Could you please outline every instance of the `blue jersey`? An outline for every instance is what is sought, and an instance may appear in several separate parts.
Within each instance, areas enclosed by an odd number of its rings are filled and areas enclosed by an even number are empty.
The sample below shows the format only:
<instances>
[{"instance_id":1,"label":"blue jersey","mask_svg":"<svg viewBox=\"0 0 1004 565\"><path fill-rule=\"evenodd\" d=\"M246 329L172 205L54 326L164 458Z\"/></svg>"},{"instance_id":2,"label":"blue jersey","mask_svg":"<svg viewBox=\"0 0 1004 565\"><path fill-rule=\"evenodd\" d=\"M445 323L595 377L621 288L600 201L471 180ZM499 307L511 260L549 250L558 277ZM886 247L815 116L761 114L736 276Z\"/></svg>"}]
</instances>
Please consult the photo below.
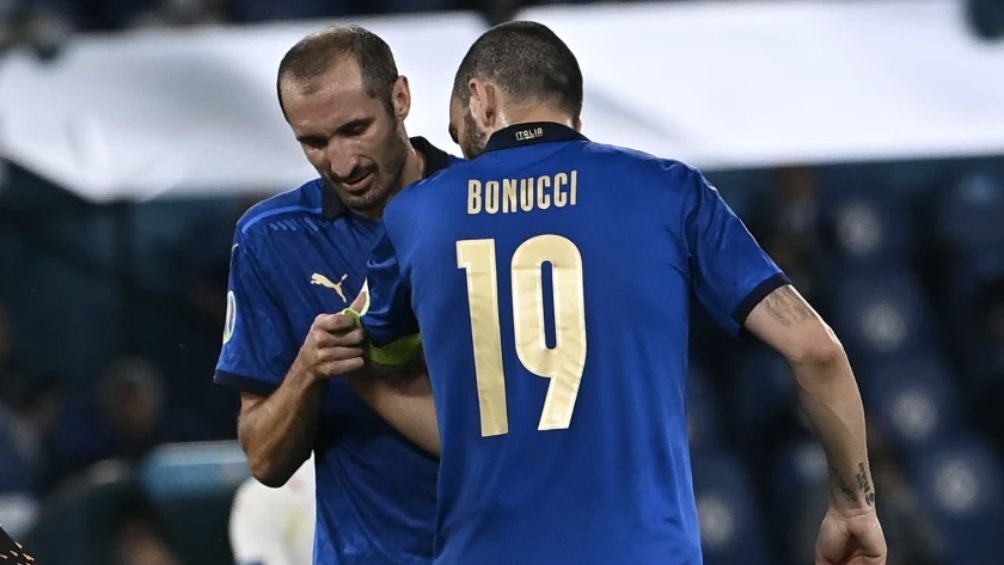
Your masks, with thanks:
<instances>
[{"instance_id":1,"label":"blue jersey","mask_svg":"<svg viewBox=\"0 0 1004 565\"><path fill-rule=\"evenodd\" d=\"M379 229L379 222L350 213L320 178L292 191L277 195L251 208L238 223L232 251L224 342L214 381L240 390L266 395L278 387L292 364L316 315L341 311L355 298L365 279L367 261ZM428 563L432 553L437 462L398 434L349 389L344 379L333 379L327 386L315 448L317 519L315 533L314 562L320 564L381 564ZM447 166L450 156L417 137L411 143L426 155L428 174Z\"/></svg>"},{"instance_id":2,"label":"blue jersey","mask_svg":"<svg viewBox=\"0 0 1004 565\"><path fill-rule=\"evenodd\" d=\"M573 130L548 122L509 127L493 135L484 154L408 188L389 206L369 270L370 305L362 322L374 345L382 347L420 331L437 406L442 445L438 493L436 564L700 564L700 539L692 484L685 409L690 295L695 295L728 330L738 331L755 304L787 280L702 175L686 165L622 148L590 142Z\"/></svg>"}]
</instances>

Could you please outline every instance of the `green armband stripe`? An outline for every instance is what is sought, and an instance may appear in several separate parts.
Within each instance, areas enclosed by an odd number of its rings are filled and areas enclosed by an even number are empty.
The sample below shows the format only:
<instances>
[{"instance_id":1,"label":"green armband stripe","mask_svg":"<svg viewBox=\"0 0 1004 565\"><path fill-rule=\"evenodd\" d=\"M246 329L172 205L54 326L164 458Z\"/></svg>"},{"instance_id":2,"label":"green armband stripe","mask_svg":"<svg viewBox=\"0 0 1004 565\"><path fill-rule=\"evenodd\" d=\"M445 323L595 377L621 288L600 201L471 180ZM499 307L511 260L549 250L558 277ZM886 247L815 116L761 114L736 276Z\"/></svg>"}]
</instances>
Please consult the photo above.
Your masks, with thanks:
<instances>
[{"instance_id":1,"label":"green armband stripe","mask_svg":"<svg viewBox=\"0 0 1004 565\"><path fill-rule=\"evenodd\" d=\"M409 363L418 357L421 347L421 334L412 334L398 339L382 347L366 344L362 355L367 359L377 364L391 366L399 366ZM346 308L342 312L354 318L357 327L362 327L361 320L361 315L350 308Z\"/></svg>"}]
</instances>

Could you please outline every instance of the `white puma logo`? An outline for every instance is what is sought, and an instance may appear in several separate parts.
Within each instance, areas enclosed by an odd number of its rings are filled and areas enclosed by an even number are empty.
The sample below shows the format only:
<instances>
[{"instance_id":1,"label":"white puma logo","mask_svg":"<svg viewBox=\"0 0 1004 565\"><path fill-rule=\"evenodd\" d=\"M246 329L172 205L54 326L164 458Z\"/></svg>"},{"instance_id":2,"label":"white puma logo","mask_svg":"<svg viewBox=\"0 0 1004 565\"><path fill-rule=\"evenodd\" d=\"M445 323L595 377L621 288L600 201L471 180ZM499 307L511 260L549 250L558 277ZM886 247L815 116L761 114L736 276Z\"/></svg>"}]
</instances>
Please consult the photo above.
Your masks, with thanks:
<instances>
[{"instance_id":1,"label":"white puma logo","mask_svg":"<svg viewBox=\"0 0 1004 565\"><path fill-rule=\"evenodd\" d=\"M344 274L341 278L338 283L334 283L330 279L323 275L318 273L313 273L310 282L313 285L319 285L334 290L343 301L347 304L347 299L343 291L342 286L343 282L347 279L348 274Z\"/></svg>"}]
</instances>

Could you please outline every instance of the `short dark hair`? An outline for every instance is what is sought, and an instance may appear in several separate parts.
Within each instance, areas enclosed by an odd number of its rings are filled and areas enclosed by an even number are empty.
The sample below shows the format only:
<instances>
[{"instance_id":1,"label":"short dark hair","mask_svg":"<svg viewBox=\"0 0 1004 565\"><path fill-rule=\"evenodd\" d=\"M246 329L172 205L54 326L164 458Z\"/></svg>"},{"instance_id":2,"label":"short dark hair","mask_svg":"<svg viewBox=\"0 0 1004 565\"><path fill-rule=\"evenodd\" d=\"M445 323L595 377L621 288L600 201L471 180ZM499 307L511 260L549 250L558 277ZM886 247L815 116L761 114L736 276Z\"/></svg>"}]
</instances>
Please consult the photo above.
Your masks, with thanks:
<instances>
[{"instance_id":1,"label":"short dark hair","mask_svg":"<svg viewBox=\"0 0 1004 565\"><path fill-rule=\"evenodd\" d=\"M571 114L577 120L581 112L583 96L583 81L581 71L575 56L563 41L547 27L537 22L515 21L501 24L488 30L475 41L461 63L455 79L453 95L466 105L469 100L468 82L475 78L492 81L517 101L534 100L552 103Z\"/></svg>"},{"instance_id":2,"label":"short dark hair","mask_svg":"<svg viewBox=\"0 0 1004 565\"><path fill-rule=\"evenodd\" d=\"M336 25L304 37L285 54L280 63L277 75L277 90L280 107L284 116L288 119L283 101L281 87L284 79L288 77L299 80L308 80L318 76L329 70L339 56L352 56L359 67L364 87L370 96L381 100L391 110L393 86L399 75L391 49L385 41L375 34L358 25Z\"/></svg>"}]
</instances>

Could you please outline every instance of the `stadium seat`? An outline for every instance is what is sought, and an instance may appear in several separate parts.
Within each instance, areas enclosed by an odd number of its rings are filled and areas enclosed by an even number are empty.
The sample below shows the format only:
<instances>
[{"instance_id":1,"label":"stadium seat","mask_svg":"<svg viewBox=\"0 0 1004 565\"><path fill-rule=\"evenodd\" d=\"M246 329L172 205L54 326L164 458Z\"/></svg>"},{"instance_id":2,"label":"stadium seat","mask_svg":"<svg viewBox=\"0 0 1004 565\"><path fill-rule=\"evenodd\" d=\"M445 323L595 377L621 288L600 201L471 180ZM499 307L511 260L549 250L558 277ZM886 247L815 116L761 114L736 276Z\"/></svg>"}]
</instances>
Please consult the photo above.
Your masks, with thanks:
<instances>
[{"instance_id":1,"label":"stadium seat","mask_svg":"<svg viewBox=\"0 0 1004 565\"><path fill-rule=\"evenodd\" d=\"M856 268L843 271L830 286L831 295L832 323L854 361L869 363L917 351L929 350L933 347L931 329L932 317L927 299L913 274L901 266L889 264L880 268Z\"/></svg>"},{"instance_id":2,"label":"stadium seat","mask_svg":"<svg viewBox=\"0 0 1004 565\"><path fill-rule=\"evenodd\" d=\"M761 515L747 471L736 458L724 451L698 453L693 460L695 494L699 511L704 558L706 565L765 565L772 562L766 548Z\"/></svg>"},{"instance_id":3,"label":"stadium seat","mask_svg":"<svg viewBox=\"0 0 1004 565\"><path fill-rule=\"evenodd\" d=\"M937 232L952 249L968 254L1004 249L1004 229L1001 229L1001 220L1004 216L1004 183L998 178L989 174L975 173L964 178L944 195L937 208Z\"/></svg>"},{"instance_id":4,"label":"stadium seat","mask_svg":"<svg viewBox=\"0 0 1004 565\"><path fill-rule=\"evenodd\" d=\"M731 413L737 433L746 442L760 446L774 438L777 425L788 421L785 416L790 415L792 408L797 401L795 379L788 364L780 355L767 347L758 344L745 352L740 359L729 386Z\"/></svg>"},{"instance_id":5,"label":"stadium seat","mask_svg":"<svg viewBox=\"0 0 1004 565\"><path fill-rule=\"evenodd\" d=\"M1004 550L1004 539L1001 528L1004 523L1004 476L1000 462L992 451L976 436L957 435L919 453L912 460L909 471L923 511L932 522L931 535L938 536L935 545L944 548L943 562L955 565L986 565L1000 563Z\"/></svg>"},{"instance_id":6,"label":"stadium seat","mask_svg":"<svg viewBox=\"0 0 1004 565\"><path fill-rule=\"evenodd\" d=\"M874 420L892 446L904 452L921 449L934 442L944 439L959 428L960 399L953 377L942 360L931 354L887 360L866 371L859 372L858 379L870 418Z\"/></svg>"},{"instance_id":7,"label":"stadium seat","mask_svg":"<svg viewBox=\"0 0 1004 565\"><path fill-rule=\"evenodd\" d=\"M841 187L841 189L826 191L822 207L823 214L822 223L830 236L834 251L844 264L856 263L880 264L891 259L898 259L910 254L913 237L908 214L902 213L903 199L897 191L890 190L876 191L851 190Z\"/></svg>"}]
</instances>

